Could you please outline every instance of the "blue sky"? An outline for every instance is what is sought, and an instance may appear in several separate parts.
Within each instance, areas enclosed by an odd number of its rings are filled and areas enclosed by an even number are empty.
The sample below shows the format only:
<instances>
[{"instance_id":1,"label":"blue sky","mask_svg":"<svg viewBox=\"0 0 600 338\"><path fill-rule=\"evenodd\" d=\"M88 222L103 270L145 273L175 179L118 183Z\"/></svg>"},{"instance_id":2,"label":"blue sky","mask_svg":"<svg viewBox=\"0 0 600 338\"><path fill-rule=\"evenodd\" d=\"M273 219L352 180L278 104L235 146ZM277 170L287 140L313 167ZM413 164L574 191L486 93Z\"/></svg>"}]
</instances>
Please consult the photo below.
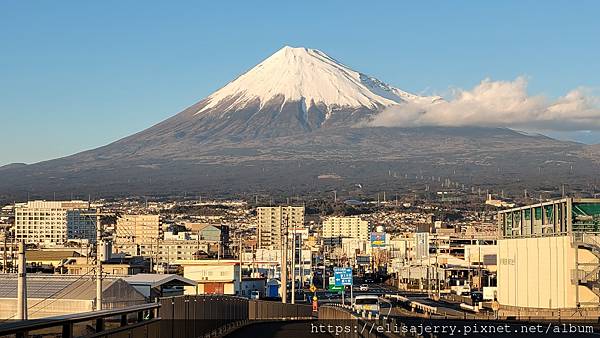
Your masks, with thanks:
<instances>
[{"instance_id":1,"label":"blue sky","mask_svg":"<svg viewBox=\"0 0 600 338\"><path fill-rule=\"evenodd\" d=\"M600 88L599 1L504 1L495 3L476 1L238 1L190 2L112 1L85 2L79 1L1 1L0 6L0 152L0 165L15 162L34 162L66 155L106 144L155 124L206 96L285 45L318 48L353 68L374 76L403 89L418 93L445 93L450 88L472 88L487 77L497 80L512 80L523 74L529 79L529 92L555 98L576 87ZM600 141L593 133L587 141Z\"/></svg>"}]
</instances>

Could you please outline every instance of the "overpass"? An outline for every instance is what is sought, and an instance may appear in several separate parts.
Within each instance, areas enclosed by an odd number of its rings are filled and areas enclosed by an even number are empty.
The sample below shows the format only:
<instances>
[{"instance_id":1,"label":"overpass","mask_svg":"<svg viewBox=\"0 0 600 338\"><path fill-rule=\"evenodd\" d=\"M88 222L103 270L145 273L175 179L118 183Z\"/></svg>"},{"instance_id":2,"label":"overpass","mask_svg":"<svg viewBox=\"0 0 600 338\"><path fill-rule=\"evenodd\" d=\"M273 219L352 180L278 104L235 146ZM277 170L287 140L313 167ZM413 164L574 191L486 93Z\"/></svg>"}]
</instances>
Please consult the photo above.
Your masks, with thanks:
<instances>
[{"instance_id":1,"label":"overpass","mask_svg":"<svg viewBox=\"0 0 600 338\"><path fill-rule=\"evenodd\" d=\"M85 337L94 338L98 337L115 338L120 337L149 338L188 338L224 336L246 326L267 322L288 323L315 320L311 306L302 304L285 304L278 302L262 301L233 296L219 295L186 295L158 299L157 303L152 303L128 307L95 311L62 316L20 321L0 322L0 338L14 337L19 338L41 335L48 337L60 337L64 338Z\"/></svg>"}]
</instances>

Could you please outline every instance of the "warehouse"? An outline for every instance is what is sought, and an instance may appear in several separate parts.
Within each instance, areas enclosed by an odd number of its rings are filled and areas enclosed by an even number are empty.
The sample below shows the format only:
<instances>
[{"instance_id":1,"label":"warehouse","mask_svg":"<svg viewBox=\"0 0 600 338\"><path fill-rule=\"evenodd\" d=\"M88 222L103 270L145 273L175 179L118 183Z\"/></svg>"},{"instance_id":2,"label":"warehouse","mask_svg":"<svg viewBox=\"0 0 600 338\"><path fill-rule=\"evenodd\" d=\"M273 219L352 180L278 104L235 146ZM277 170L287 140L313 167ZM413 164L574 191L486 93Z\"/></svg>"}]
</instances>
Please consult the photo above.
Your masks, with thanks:
<instances>
[{"instance_id":1,"label":"warehouse","mask_svg":"<svg viewBox=\"0 0 600 338\"><path fill-rule=\"evenodd\" d=\"M542 316L550 314L552 310L566 309L593 316L592 309L597 310L599 303L600 232L600 199L587 199L566 198L542 203L500 211L498 215L498 223L501 239L498 240L498 291L497 300L505 314L527 312L534 312Z\"/></svg>"}]
</instances>

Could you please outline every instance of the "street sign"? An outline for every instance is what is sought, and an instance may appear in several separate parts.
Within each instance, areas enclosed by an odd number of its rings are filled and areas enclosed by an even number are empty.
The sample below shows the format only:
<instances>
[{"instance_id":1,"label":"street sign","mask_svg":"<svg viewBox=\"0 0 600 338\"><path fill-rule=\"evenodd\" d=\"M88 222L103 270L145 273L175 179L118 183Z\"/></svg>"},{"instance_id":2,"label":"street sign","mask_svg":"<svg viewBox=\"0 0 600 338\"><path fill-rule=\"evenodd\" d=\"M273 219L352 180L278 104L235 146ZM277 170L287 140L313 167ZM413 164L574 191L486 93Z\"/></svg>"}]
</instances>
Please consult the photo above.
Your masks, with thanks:
<instances>
[{"instance_id":1,"label":"street sign","mask_svg":"<svg viewBox=\"0 0 600 338\"><path fill-rule=\"evenodd\" d=\"M344 287L343 285L337 286L334 284L330 284L328 288L329 291L341 292L344 291Z\"/></svg>"},{"instance_id":2,"label":"street sign","mask_svg":"<svg viewBox=\"0 0 600 338\"><path fill-rule=\"evenodd\" d=\"M317 289L314 285L311 285L309 289L310 289L310 291L314 293Z\"/></svg>"},{"instance_id":3,"label":"street sign","mask_svg":"<svg viewBox=\"0 0 600 338\"><path fill-rule=\"evenodd\" d=\"M352 268L350 268L334 267L334 271L335 285L338 286L353 285Z\"/></svg>"}]
</instances>

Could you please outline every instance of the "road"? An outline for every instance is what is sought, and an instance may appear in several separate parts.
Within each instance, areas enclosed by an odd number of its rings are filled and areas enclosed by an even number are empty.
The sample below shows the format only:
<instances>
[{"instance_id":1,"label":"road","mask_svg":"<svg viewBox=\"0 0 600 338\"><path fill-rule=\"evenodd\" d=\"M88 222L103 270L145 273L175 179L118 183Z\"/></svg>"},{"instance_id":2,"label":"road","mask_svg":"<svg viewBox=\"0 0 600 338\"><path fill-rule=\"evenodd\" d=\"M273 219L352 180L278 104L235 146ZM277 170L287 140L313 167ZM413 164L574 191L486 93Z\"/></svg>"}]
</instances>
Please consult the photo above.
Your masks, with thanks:
<instances>
[{"instance_id":1,"label":"road","mask_svg":"<svg viewBox=\"0 0 600 338\"><path fill-rule=\"evenodd\" d=\"M428 306L436 307L438 311L438 314L451 316L453 317L462 318L464 313L457 304L453 304L445 302L441 302L430 299L426 297L407 297L412 300Z\"/></svg>"},{"instance_id":2,"label":"road","mask_svg":"<svg viewBox=\"0 0 600 338\"><path fill-rule=\"evenodd\" d=\"M229 338L265 337L276 337L280 338L299 337L331 337L331 335L324 333L316 333L315 328L311 325L316 325L319 323L316 320L312 321L291 321L256 323L248 325L225 336Z\"/></svg>"},{"instance_id":3,"label":"road","mask_svg":"<svg viewBox=\"0 0 600 338\"><path fill-rule=\"evenodd\" d=\"M369 288L368 291L360 291L360 285L354 285L352 292L354 296L361 295L378 295L380 296L386 294L397 294L400 292L398 290L390 286L383 284L369 284ZM316 293L319 301L324 300L331 300L332 302L337 301L341 299L341 293L329 291L324 291L320 288ZM350 296L350 291L348 288L345 292L345 296L348 300Z\"/></svg>"}]
</instances>

